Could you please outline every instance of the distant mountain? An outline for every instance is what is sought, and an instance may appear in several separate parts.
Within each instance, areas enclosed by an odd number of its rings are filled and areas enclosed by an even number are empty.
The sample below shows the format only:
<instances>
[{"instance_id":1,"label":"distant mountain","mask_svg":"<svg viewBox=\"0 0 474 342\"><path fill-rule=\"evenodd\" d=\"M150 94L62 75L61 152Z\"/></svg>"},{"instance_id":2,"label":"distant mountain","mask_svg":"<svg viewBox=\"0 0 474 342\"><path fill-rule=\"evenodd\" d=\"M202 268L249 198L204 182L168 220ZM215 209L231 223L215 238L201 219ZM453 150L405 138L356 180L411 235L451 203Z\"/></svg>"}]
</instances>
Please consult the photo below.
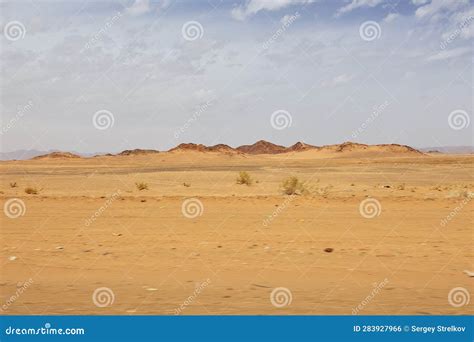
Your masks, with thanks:
<instances>
[{"instance_id":1,"label":"distant mountain","mask_svg":"<svg viewBox=\"0 0 474 342\"><path fill-rule=\"evenodd\" d=\"M42 151L32 149L34 150L18 150L10 152L0 152L0 160L6 161L9 160L26 160L41 156L48 155L57 152L63 152L59 150L54 150ZM98 155L102 155L106 153L79 153L74 151L69 153L82 157L92 157Z\"/></svg>"},{"instance_id":2,"label":"distant mountain","mask_svg":"<svg viewBox=\"0 0 474 342\"><path fill-rule=\"evenodd\" d=\"M186 143L182 143L176 147L169 150L169 152L178 151L187 151L210 152L233 153L239 153L237 150L225 144L219 144L211 146L206 146L202 144Z\"/></svg>"},{"instance_id":3,"label":"distant mountain","mask_svg":"<svg viewBox=\"0 0 474 342\"><path fill-rule=\"evenodd\" d=\"M53 152L57 152L53 150L48 151L30 150L15 150L17 151L7 152L1 152L0 155L0 160L24 160L47 154Z\"/></svg>"},{"instance_id":4,"label":"distant mountain","mask_svg":"<svg viewBox=\"0 0 474 342\"><path fill-rule=\"evenodd\" d=\"M146 149L134 149L132 150L125 150L117 154L117 155L121 156L138 155L142 155L159 153L160 152L156 150Z\"/></svg>"},{"instance_id":5,"label":"distant mountain","mask_svg":"<svg viewBox=\"0 0 474 342\"><path fill-rule=\"evenodd\" d=\"M283 146L274 144L263 140L261 140L251 145L243 145L236 148L238 151L249 154L274 154L287 152L287 148Z\"/></svg>"},{"instance_id":6,"label":"distant mountain","mask_svg":"<svg viewBox=\"0 0 474 342\"><path fill-rule=\"evenodd\" d=\"M289 147L286 149L288 152L293 151L297 152L298 151L305 151L311 149L319 149L321 148L313 145L306 144L302 142L298 142L293 145Z\"/></svg>"},{"instance_id":7,"label":"distant mountain","mask_svg":"<svg viewBox=\"0 0 474 342\"><path fill-rule=\"evenodd\" d=\"M73 159L82 158L79 155L68 152L52 152L50 153L34 157L33 159Z\"/></svg>"},{"instance_id":8,"label":"distant mountain","mask_svg":"<svg viewBox=\"0 0 474 342\"><path fill-rule=\"evenodd\" d=\"M187 143L182 143L177 146L169 150L169 152L180 151L195 151L204 152L208 151L208 149L205 145L201 144Z\"/></svg>"},{"instance_id":9,"label":"distant mountain","mask_svg":"<svg viewBox=\"0 0 474 342\"><path fill-rule=\"evenodd\" d=\"M374 152L387 154L398 154L402 153L421 154L425 153L466 154L474 153L474 146L456 146L428 147L417 149L405 145L393 144L388 144L370 145L351 142L345 142L341 144L318 146L310 145L302 142L298 142L288 147L271 143L264 140L260 140L253 144L249 145L244 145L234 148L225 144L219 144L211 146L207 146L202 144L188 143L183 143L169 150L168 152L184 152L188 151L203 152L213 152L222 153L230 155L237 154L264 154L297 153L312 150L323 153L342 153L346 152L363 153L369 153ZM20 150L9 152L0 152L0 160L23 160L41 157L41 159L50 159L57 158L68 159L81 157L106 156L126 156L145 155L161 153L160 151L148 149L135 149L131 150L125 150L117 154L103 153L88 153L66 152L55 150L44 151L34 150Z\"/></svg>"},{"instance_id":10,"label":"distant mountain","mask_svg":"<svg viewBox=\"0 0 474 342\"><path fill-rule=\"evenodd\" d=\"M474 146L441 146L439 147L430 147L420 148L419 150L423 152L430 153L435 153L456 154L470 154L474 153Z\"/></svg>"}]
</instances>

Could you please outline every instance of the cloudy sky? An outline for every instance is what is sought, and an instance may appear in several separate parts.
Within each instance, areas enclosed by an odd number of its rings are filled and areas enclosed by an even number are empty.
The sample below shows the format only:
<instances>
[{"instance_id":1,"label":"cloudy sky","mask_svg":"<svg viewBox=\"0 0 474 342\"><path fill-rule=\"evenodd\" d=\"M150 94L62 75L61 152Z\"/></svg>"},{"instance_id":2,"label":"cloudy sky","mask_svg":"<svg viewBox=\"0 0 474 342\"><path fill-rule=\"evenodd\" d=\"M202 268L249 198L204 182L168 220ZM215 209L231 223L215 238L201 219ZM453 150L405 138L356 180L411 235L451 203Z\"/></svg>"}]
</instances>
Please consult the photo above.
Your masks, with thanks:
<instances>
[{"instance_id":1,"label":"cloudy sky","mask_svg":"<svg viewBox=\"0 0 474 342\"><path fill-rule=\"evenodd\" d=\"M474 4L468 0L316 0L174 1L170 0L74 1L18 1L0 3L1 46L1 148L3 152L21 149L57 149L84 152L114 152L129 148L151 148L164 150L183 142L211 144L226 143L235 146L264 139L287 146L299 140L318 145L340 143L348 140L366 143L397 143L415 146L440 146L473 145L473 64Z\"/></svg>"}]
</instances>

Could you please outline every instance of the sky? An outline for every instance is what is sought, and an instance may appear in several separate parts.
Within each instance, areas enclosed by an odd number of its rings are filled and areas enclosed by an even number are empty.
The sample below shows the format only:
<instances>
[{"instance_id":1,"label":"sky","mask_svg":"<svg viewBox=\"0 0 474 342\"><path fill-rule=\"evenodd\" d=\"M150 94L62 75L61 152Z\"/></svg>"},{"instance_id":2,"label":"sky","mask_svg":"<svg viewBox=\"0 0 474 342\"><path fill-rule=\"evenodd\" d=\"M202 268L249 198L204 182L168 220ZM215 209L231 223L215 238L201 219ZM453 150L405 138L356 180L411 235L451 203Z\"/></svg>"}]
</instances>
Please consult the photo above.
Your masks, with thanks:
<instances>
[{"instance_id":1,"label":"sky","mask_svg":"<svg viewBox=\"0 0 474 342\"><path fill-rule=\"evenodd\" d=\"M167 0L79 1L28 1L0 2L0 69L1 152L23 149L47 150L52 149L81 152L115 152L133 148L168 149L184 142L238 146L262 139L284 145L302 141L316 145L334 144L349 141L372 144L397 143L418 147L435 146L473 146L473 67L474 3L468 0L311 0L177 1Z\"/></svg>"}]
</instances>

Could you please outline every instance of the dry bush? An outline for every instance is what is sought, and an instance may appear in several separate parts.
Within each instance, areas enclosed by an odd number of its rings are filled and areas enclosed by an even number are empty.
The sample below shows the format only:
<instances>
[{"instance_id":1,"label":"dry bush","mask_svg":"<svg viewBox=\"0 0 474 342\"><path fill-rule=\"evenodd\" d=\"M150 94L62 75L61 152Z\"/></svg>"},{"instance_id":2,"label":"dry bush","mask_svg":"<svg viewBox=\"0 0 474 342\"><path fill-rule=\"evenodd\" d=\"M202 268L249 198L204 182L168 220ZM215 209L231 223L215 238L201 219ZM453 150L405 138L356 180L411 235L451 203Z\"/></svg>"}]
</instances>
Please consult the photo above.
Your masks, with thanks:
<instances>
[{"instance_id":1,"label":"dry bush","mask_svg":"<svg viewBox=\"0 0 474 342\"><path fill-rule=\"evenodd\" d=\"M326 185L328 186L320 187L316 187L315 189L315 193L316 193L324 198L327 198L329 195L329 190L333 188L333 186L331 185Z\"/></svg>"},{"instance_id":2,"label":"dry bush","mask_svg":"<svg viewBox=\"0 0 474 342\"><path fill-rule=\"evenodd\" d=\"M136 182L135 184L137 189L140 191L144 190L148 190L148 184L144 182Z\"/></svg>"},{"instance_id":3,"label":"dry bush","mask_svg":"<svg viewBox=\"0 0 474 342\"><path fill-rule=\"evenodd\" d=\"M307 193L307 191L305 187L303 182L300 181L297 177L293 176L288 178L282 183L282 188L283 192L287 195L300 195L306 193Z\"/></svg>"},{"instance_id":4,"label":"dry bush","mask_svg":"<svg viewBox=\"0 0 474 342\"><path fill-rule=\"evenodd\" d=\"M26 188L25 189L25 193L27 194L36 195L38 194L38 190L36 188L32 187L28 187Z\"/></svg>"},{"instance_id":5,"label":"dry bush","mask_svg":"<svg viewBox=\"0 0 474 342\"><path fill-rule=\"evenodd\" d=\"M192 186L190 185L192 184L184 182L183 185L183 186L188 187Z\"/></svg>"},{"instance_id":6,"label":"dry bush","mask_svg":"<svg viewBox=\"0 0 474 342\"><path fill-rule=\"evenodd\" d=\"M397 187L398 190L405 190L405 183L403 183L399 185Z\"/></svg>"},{"instance_id":7,"label":"dry bush","mask_svg":"<svg viewBox=\"0 0 474 342\"><path fill-rule=\"evenodd\" d=\"M14 188L18 187L17 183L15 182L10 182L10 187L12 188Z\"/></svg>"},{"instance_id":8,"label":"dry bush","mask_svg":"<svg viewBox=\"0 0 474 342\"><path fill-rule=\"evenodd\" d=\"M236 182L238 184L244 184L248 186L250 186L251 185L253 181L248 173L244 171L240 172L239 171L239 176L237 177Z\"/></svg>"}]
</instances>

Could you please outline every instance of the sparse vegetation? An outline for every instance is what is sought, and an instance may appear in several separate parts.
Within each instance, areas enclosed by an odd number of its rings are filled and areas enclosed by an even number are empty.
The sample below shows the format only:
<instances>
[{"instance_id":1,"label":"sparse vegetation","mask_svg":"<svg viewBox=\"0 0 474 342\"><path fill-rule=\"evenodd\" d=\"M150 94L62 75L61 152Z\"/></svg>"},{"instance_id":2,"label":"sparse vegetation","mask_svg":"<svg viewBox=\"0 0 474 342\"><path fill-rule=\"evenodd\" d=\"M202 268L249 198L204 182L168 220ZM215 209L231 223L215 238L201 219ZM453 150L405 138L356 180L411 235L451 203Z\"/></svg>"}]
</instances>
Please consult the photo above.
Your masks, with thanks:
<instances>
[{"instance_id":1,"label":"sparse vegetation","mask_svg":"<svg viewBox=\"0 0 474 342\"><path fill-rule=\"evenodd\" d=\"M238 184L244 184L248 186L250 186L251 185L253 181L248 173L244 171L240 172L239 171L239 176L237 177L236 182Z\"/></svg>"},{"instance_id":2,"label":"sparse vegetation","mask_svg":"<svg viewBox=\"0 0 474 342\"><path fill-rule=\"evenodd\" d=\"M12 188L14 188L18 187L17 183L15 182L10 182L10 187Z\"/></svg>"},{"instance_id":3,"label":"sparse vegetation","mask_svg":"<svg viewBox=\"0 0 474 342\"><path fill-rule=\"evenodd\" d=\"M316 193L324 198L327 198L329 195L329 190L333 188L333 186L332 185L328 185L324 187L316 187L315 190Z\"/></svg>"},{"instance_id":4,"label":"sparse vegetation","mask_svg":"<svg viewBox=\"0 0 474 342\"><path fill-rule=\"evenodd\" d=\"M288 195L296 195L296 194L300 195L306 193L307 191L304 185L297 177L293 176L288 178L283 182L282 187L284 193Z\"/></svg>"},{"instance_id":5,"label":"sparse vegetation","mask_svg":"<svg viewBox=\"0 0 474 342\"><path fill-rule=\"evenodd\" d=\"M144 190L148 190L148 184L144 182L136 182L135 184L137 189L140 191Z\"/></svg>"},{"instance_id":6,"label":"sparse vegetation","mask_svg":"<svg viewBox=\"0 0 474 342\"><path fill-rule=\"evenodd\" d=\"M191 184L185 182L184 181L183 186L188 187L192 186L191 185Z\"/></svg>"},{"instance_id":7,"label":"sparse vegetation","mask_svg":"<svg viewBox=\"0 0 474 342\"><path fill-rule=\"evenodd\" d=\"M26 188L25 189L25 193L27 194L36 195L38 194L38 190L36 188L32 187L28 187Z\"/></svg>"}]
</instances>

